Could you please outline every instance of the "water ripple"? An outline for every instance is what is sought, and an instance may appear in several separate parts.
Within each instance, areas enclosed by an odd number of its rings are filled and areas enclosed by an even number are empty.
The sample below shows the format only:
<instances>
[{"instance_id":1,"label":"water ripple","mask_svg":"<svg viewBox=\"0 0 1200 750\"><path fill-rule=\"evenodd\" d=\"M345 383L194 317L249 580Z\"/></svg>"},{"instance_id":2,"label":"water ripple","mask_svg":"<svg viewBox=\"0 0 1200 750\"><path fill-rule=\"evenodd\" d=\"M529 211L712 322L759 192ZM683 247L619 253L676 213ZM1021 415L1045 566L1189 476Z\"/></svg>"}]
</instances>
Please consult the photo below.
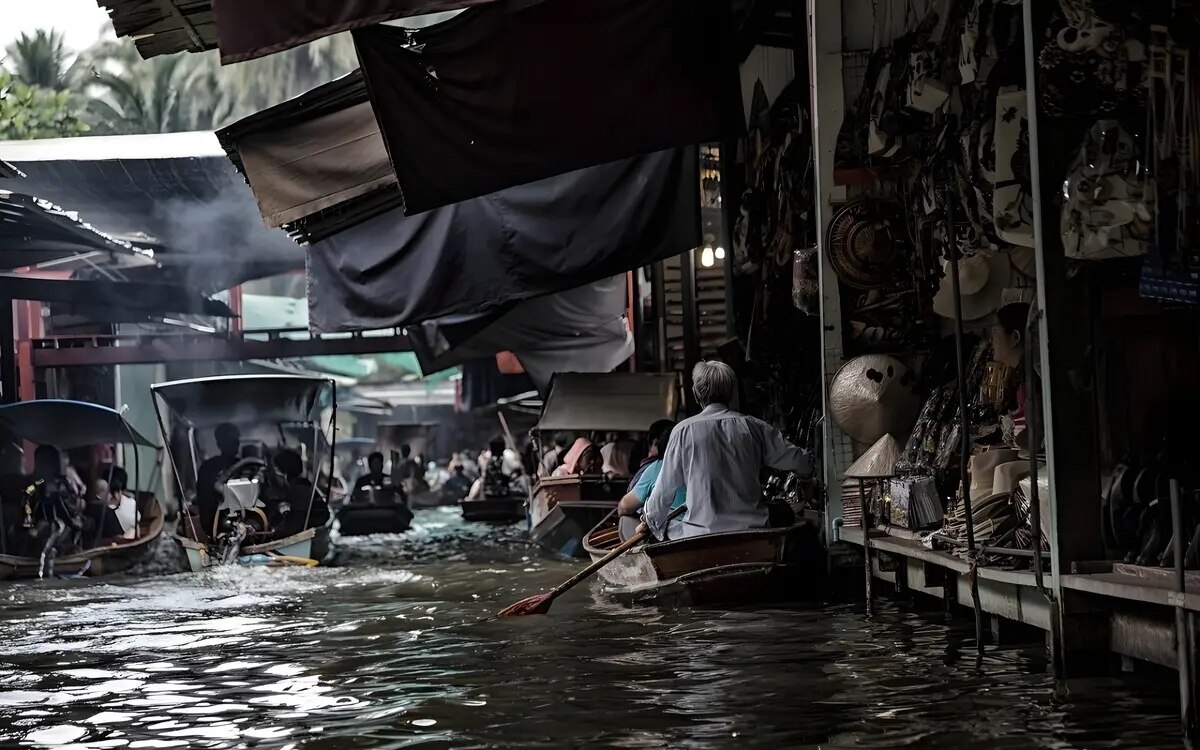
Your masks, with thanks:
<instances>
[{"instance_id":1,"label":"water ripple","mask_svg":"<svg viewBox=\"0 0 1200 750\"><path fill-rule=\"evenodd\" d=\"M229 569L143 580L77 581L13 586L0 590L0 746L51 748L177 748L285 750L524 747L700 748L1055 748L1176 747L1178 734L1172 679L1145 682L1109 679L1072 682L1070 692L1056 699L1039 649L994 649L975 667L968 623L952 624L890 605L868 622L854 606L723 612L623 608L585 590L556 603L552 616L499 621L488 617L507 603L560 582L576 568L534 555L514 528L465 527L450 510L421 511L411 536L344 540L338 567L323 569Z\"/></svg>"}]
</instances>

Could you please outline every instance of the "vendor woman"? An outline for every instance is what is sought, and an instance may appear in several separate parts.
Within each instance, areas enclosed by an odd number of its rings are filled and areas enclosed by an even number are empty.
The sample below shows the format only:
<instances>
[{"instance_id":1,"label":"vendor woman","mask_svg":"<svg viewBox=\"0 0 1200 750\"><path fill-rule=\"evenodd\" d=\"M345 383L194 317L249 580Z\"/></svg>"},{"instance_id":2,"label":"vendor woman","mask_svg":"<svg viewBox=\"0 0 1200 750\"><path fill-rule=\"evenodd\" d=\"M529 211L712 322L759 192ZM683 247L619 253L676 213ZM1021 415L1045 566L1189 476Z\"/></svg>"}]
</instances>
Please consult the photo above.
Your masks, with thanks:
<instances>
[{"instance_id":1,"label":"vendor woman","mask_svg":"<svg viewBox=\"0 0 1200 750\"><path fill-rule=\"evenodd\" d=\"M985 386L987 399L996 405L1001 417L1001 424L1004 442L1013 447L1025 447L1027 384L1025 380L1025 334L1030 305L1022 302L1006 304L998 310L991 331L992 357L993 362Z\"/></svg>"}]
</instances>

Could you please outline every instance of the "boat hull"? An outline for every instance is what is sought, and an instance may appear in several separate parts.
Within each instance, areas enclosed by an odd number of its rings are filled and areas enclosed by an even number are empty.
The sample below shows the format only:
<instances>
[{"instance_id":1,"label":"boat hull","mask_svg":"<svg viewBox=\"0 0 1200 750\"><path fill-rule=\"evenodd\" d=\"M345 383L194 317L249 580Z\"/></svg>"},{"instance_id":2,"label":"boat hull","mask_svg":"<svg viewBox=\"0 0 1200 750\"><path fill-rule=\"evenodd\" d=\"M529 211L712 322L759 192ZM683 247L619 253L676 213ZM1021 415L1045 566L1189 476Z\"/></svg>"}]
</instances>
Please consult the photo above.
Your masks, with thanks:
<instances>
[{"instance_id":1,"label":"boat hull","mask_svg":"<svg viewBox=\"0 0 1200 750\"><path fill-rule=\"evenodd\" d=\"M824 570L819 531L811 524L805 523L787 528L718 533L635 547L598 572L604 594L619 601L677 606L741 605L807 599L823 591ZM588 553L595 560L602 559L616 544L616 525L611 517L589 533L586 542Z\"/></svg>"},{"instance_id":2,"label":"boat hull","mask_svg":"<svg viewBox=\"0 0 1200 750\"><path fill-rule=\"evenodd\" d=\"M530 536L533 541L547 551L559 556L571 558L587 558L582 539L588 532L612 513L624 493L626 480L607 481L602 477L573 476L543 478L535 488L530 504Z\"/></svg>"},{"instance_id":3,"label":"boat hull","mask_svg":"<svg viewBox=\"0 0 1200 750\"><path fill-rule=\"evenodd\" d=\"M510 523L518 522L526 518L526 501L524 497L518 496L498 498L485 498L474 500L464 500L459 503L464 520L469 522Z\"/></svg>"},{"instance_id":4,"label":"boat hull","mask_svg":"<svg viewBox=\"0 0 1200 750\"><path fill-rule=\"evenodd\" d=\"M69 555L59 555L54 559L53 568L55 576L72 576L85 575L90 577L115 574L126 571L150 554L165 525L164 512L157 499L152 499L150 509L146 511L147 522L145 531L138 539L114 545L93 548ZM0 580L37 579L42 571L40 558L11 555L0 555Z\"/></svg>"},{"instance_id":5,"label":"boat hull","mask_svg":"<svg viewBox=\"0 0 1200 750\"><path fill-rule=\"evenodd\" d=\"M411 509L402 504L346 503L337 512L339 534L346 537L376 534L393 534L404 533L410 528L414 515Z\"/></svg>"},{"instance_id":6,"label":"boat hull","mask_svg":"<svg viewBox=\"0 0 1200 750\"><path fill-rule=\"evenodd\" d=\"M317 564L325 562L332 558L334 550L328 527L318 527L305 530L289 537L261 544L243 547L236 564L258 564L265 558L279 557L291 561L309 560ZM193 572L199 572L222 565L220 560L209 554L206 546L187 537L177 536L189 568Z\"/></svg>"}]
</instances>

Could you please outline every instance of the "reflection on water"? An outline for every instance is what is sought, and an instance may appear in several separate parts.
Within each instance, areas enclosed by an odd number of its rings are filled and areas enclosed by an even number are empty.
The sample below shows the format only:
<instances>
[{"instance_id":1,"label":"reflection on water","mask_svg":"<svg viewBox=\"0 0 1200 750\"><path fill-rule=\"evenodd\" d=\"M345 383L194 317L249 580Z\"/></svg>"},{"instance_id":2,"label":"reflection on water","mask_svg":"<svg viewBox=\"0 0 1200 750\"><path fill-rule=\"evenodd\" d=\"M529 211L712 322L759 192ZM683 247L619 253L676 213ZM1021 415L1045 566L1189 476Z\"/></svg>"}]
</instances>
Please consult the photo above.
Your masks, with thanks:
<instances>
[{"instance_id":1,"label":"reflection on water","mask_svg":"<svg viewBox=\"0 0 1200 750\"><path fill-rule=\"evenodd\" d=\"M17 585L0 590L0 747L139 748L206 748L613 747L618 748L805 747L1029 748L1178 747L1172 680L1143 684L1112 680L1075 681L1066 697L1055 700L1038 651L993 650L977 669L968 624L953 627L891 606L870 622L851 606L770 611L676 612L615 607L584 591L557 602L551 616L488 622L487 616L519 597L551 587L575 568L539 557L521 541L519 528L464 527L451 508L422 511L409 537L348 540L335 569L229 569L144 580Z\"/></svg>"}]
</instances>

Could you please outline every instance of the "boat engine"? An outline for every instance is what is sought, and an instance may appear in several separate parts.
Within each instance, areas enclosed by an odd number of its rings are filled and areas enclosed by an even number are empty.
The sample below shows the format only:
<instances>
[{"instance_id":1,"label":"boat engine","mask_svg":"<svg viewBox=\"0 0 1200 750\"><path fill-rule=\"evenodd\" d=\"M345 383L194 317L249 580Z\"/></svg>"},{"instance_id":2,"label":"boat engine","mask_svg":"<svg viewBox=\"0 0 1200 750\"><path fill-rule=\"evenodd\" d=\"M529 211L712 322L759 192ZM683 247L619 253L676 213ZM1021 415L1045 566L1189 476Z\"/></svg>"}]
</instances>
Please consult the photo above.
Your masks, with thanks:
<instances>
[{"instance_id":1,"label":"boat engine","mask_svg":"<svg viewBox=\"0 0 1200 750\"><path fill-rule=\"evenodd\" d=\"M271 526L263 497L267 479L267 464L259 458L246 458L236 463L222 477L221 485L223 500L218 509L214 538L218 540L227 553L235 555L243 542L256 536L271 533Z\"/></svg>"}]
</instances>

